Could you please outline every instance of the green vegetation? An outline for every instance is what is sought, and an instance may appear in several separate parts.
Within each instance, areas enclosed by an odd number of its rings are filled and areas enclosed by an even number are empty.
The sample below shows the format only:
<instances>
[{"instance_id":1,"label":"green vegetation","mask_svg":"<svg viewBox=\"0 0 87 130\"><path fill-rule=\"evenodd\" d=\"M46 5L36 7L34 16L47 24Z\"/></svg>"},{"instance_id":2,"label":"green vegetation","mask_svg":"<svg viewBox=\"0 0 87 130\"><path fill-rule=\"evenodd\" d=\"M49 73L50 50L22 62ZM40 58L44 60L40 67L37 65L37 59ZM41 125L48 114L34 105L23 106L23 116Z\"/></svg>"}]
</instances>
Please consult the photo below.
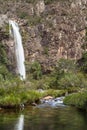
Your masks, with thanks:
<instances>
[{"instance_id":1,"label":"green vegetation","mask_svg":"<svg viewBox=\"0 0 87 130\"><path fill-rule=\"evenodd\" d=\"M26 12L19 12L17 13L19 18L23 19L27 17L28 17L28 13Z\"/></svg>"},{"instance_id":2,"label":"green vegetation","mask_svg":"<svg viewBox=\"0 0 87 130\"><path fill-rule=\"evenodd\" d=\"M84 92L80 92L78 93L72 94L68 96L64 99L64 103L68 105L76 106L78 108L87 110L87 91L82 91Z\"/></svg>"},{"instance_id":3,"label":"green vegetation","mask_svg":"<svg viewBox=\"0 0 87 130\"><path fill-rule=\"evenodd\" d=\"M55 89L66 90L70 92L78 91L79 89L83 88L87 88L87 85L86 76L83 72L79 71L79 67L77 70L77 66L75 62L71 60L61 59L60 59L53 71L49 74L45 75L43 74L40 64L36 62L30 65L28 65L28 69L27 72L30 76L29 75L31 82L32 80L34 84L35 82L36 87L35 87L36 89L40 88L45 89L51 89L49 88Z\"/></svg>"},{"instance_id":4,"label":"green vegetation","mask_svg":"<svg viewBox=\"0 0 87 130\"><path fill-rule=\"evenodd\" d=\"M6 86L0 87L0 107L5 108L20 108L20 105L23 104L26 106L27 105L29 105L35 102L38 103L42 97L50 95L54 97L56 97L60 96L65 95L65 92L67 91L59 90L54 90L50 89L43 92L42 93L37 90L30 90L29 87L26 86L26 88L24 85L22 81L20 82L18 83L20 84L15 84L15 82L11 82L9 85L7 82L8 86L4 87ZM12 85L13 83L13 87Z\"/></svg>"},{"instance_id":5,"label":"green vegetation","mask_svg":"<svg viewBox=\"0 0 87 130\"><path fill-rule=\"evenodd\" d=\"M42 22L43 20L44 19L40 16L34 15L35 16L31 15L30 15L26 12L25 12L19 11L21 12L17 12L17 16L21 19L27 19L27 24L30 26L34 26Z\"/></svg>"},{"instance_id":6,"label":"green vegetation","mask_svg":"<svg viewBox=\"0 0 87 130\"><path fill-rule=\"evenodd\" d=\"M84 52L81 59L78 60L77 65L78 66L77 73L75 75L71 74L68 78L68 79L71 78L73 78L71 80L73 84L75 87L75 88L80 87L77 89L81 92L75 93L65 97L64 102L65 104L70 105L76 106L77 108L84 109L87 111L87 52ZM66 79L64 83L64 80L63 80L60 82L66 84L66 81L68 84L66 86L68 87L68 85L70 82L69 81L67 82L67 80Z\"/></svg>"},{"instance_id":7,"label":"green vegetation","mask_svg":"<svg viewBox=\"0 0 87 130\"><path fill-rule=\"evenodd\" d=\"M34 26L42 22L43 18L42 20L41 16L29 16L28 23L31 27L32 26L34 25Z\"/></svg>"},{"instance_id":8,"label":"green vegetation","mask_svg":"<svg viewBox=\"0 0 87 130\"><path fill-rule=\"evenodd\" d=\"M53 98L63 96L66 94L66 90L57 90L53 89L50 89L46 90L43 94L43 96L48 96L49 95L55 97Z\"/></svg>"},{"instance_id":9,"label":"green vegetation","mask_svg":"<svg viewBox=\"0 0 87 130\"><path fill-rule=\"evenodd\" d=\"M82 72L78 71L77 67L75 62L71 60L62 59L61 58L55 68L53 75L52 73L52 77L53 77L51 82L50 87L54 88L55 87L57 89L68 89L72 88L71 89L75 87L75 88L79 88L86 87L87 85L87 83L86 78Z\"/></svg>"},{"instance_id":10,"label":"green vegetation","mask_svg":"<svg viewBox=\"0 0 87 130\"><path fill-rule=\"evenodd\" d=\"M8 59L6 52L7 52L6 47L6 46L1 43L0 44L0 81L2 81L6 79L7 78L8 79L10 75L10 73L8 69L9 60Z\"/></svg>"},{"instance_id":11,"label":"green vegetation","mask_svg":"<svg viewBox=\"0 0 87 130\"><path fill-rule=\"evenodd\" d=\"M16 86L14 87L10 86L12 87L2 88L4 87L0 88L0 107L7 108L18 108L19 106L19 109L21 104L26 104L24 105L29 104L30 104L40 99L41 95L39 92L32 90L33 91L27 90L23 87L18 87Z\"/></svg>"},{"instance_id":12,"label":"green vegetation","mask_svg":"<svg viewBox=\"0 0 87 130\"><path fill-rule=\"evenodd\" d=\"M44 54L48 56L49 54L49 52L48 47L44 47Z\"/></svg>"},{"instance_id":13,"label":"green vegetation","mask_svg":"<svg viewBox=\"0 0 87 130\"><path fill-rule=\"evenodd\" d=\"M79 67L81 70L82 71L87 74L87 52L84 52L81 59L78 61Z\"/></svg>"},{"instance_id":14,"label":"green vegetation","mask_svg":"<svg viewBox=\"0 0 87 130\"><path fill-rule=\"evenodd\" d=\"M37 80L41 78L42 77L42 73L41 66L39 63L39 62L36 61L28 65L26 65L27 69L27 72L31 74L32 74L33 79L36 79Z\"/></svg>"},{"instance_id":15,"label":"green vegetation","mask_svg":"<svg viewBox=\"0 0 87 130\"><path fill-rule=\"evenodd\" d=\"M8 60L7 59L6 49L4 45L1 43L0 44L0 63L5 64L7 64Z\"/></svg>"}]
</instances>

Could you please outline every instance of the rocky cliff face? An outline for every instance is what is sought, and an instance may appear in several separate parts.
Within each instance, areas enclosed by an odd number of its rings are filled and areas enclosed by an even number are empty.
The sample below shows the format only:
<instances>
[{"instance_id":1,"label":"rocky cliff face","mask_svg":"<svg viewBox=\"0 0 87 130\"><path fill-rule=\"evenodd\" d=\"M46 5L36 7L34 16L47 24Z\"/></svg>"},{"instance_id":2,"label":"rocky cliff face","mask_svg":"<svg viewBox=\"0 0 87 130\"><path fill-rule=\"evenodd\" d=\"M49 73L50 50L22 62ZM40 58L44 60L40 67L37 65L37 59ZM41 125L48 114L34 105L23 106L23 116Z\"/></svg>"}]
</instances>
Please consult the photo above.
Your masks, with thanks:
<instances>
[{"instance_id":1,"label":"rocky cliff face","mask_svg":"<svg viewBox=\"0 0 87 130\"><path fill-rule=\"evenodd\" d=\"M49 70L53 69L52 68L60 58L66 58L75 59L75 60L80 58L84 50L86 51L87 49L87 35L87 0L53 0L47 3L46 0L38 0L34 2L29 2L29 0L19 0L19 2L17 2L17 0L10 1L12 0L4 1L0 0L3 4L1 5L0 3L0 13L3 14L9 18L7 19L15 19L19 24L21 33L23 38L23 42L25 53L26 61L29 62L39 61L43 67L45 71ZM6 42L10 49L12 47L14 43L13 44L12 39L7 39ZM0 20L0 25L2 26L3 25L2 20ZM2 19L1 17L0 15L0 19ZM4 17L4 21L6 20ZM0 37L2 37L1 34Z\"/></svg>"}]
</instances>

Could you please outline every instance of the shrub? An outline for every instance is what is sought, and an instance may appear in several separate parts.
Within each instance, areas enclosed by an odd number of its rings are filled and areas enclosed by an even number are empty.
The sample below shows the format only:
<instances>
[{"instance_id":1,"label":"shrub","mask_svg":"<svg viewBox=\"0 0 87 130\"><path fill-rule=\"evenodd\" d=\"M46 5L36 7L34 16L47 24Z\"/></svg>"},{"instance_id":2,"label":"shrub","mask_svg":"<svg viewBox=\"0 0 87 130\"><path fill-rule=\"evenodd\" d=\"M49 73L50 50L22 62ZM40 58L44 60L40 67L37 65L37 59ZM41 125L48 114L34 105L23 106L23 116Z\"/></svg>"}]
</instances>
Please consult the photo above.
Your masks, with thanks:
<instances>
[{"instance_id":1,"label":"shrub","mask_svg":"<svg viewBox=\"0 0 87 130\"><path fill-rule=\"evenodd\" d=\"M18 11L18 16L22 19L23 19L28 17L28 13L26 12L21 12L19 13Z\"/></svg>"},{"instance_id":2,"label":"shrub","mask_svg":"<svg viewBox=\"0 0 87 130\"><path fill-rule=\"evenodd\" d=\"M34 79L40 79L42 77L42 73L41 66L39 62L36 61L34 62L33 63L29 65L28 72L31 73Z\"/></svg>"},{"instance_id":3,"label":"shrub","mask_svg":"<svg viewBox=\"0 0 87 130\"><path fill-rule=\"evenodd\" d=\"M29 26L34 26L41 23L42 21L42 20L41 16L28 16L28 22Z\"/></svg>"},{"instance_id":4,"label":"shrub","mask_svg":"<svg viewBox=\"0 0 87 130\"><path fill-rule=\"evenodd\" d=\"M78 60L78 65L79 63L80 70L86 73L87 73L87 52L84 52L81 59Z\"/></svg>"},{"instance_id":5,"label":"shrub","mask_svg":"<svg viewBox=\"0 0 87 130\"><path fill-rule=\"evenodd\" d=\"M77 108L86 109L87 109L87 91L85 92L81 92L73 94L70 95L65 97L64 102L65 104L70 105L76 106Z\"/></svg>"},{"instance_id":6,"label":"shrub","mask_svg":"<svg viewBox=\"0 0 87 130\"><path fill-rule=\"evenodd\" d=\"M6 48L1 42L0 45L0 63L3 64L7 64L8 62L7 54L6 49Z\"/></svg>"},{"instance_id":7,"label":"shrub","mask_svg":"<svg viewBox=\"0 0 87 130\"><path fill-rule=\"evenodd\" d=\"M73 88L87 88L87 81L85 76L83 72L79 72L79 69L77 69L77 64L72 60L60 59L55 68L54 72L53 72L52 76L51 80L52 79L50 83L50 87L53 88L60 89L64 89L71 90Z\"/></svg>"},{"instance_id":8,"label":"shrub","mask_svg":"<svg viewBox=\"0 0 87 130\"><path fill-rule=\"evenodd\" d=\"M0 98L0 106L8 106L13 107L11 106L16 106L20 105L21 101L19 97L12 94L8 95L3 96L5 97Z\"/></svg>"},{"instance_id":9,"label":"shrub","mask_svg":"<svg viewBox=\"0 0 87 130\"><path fill-rule=\"evenodd\" d=\"M0 80L4 80L2 79L6 80L9 76L9 74L8 70L5 65L1 64L0 65L0 74L2 78L0 78Z\"/></svg>"},{"instance_id":10,"label":"shrub","mask_svg":"<svg viewBox=\"0 0 87 130\"><path fill-rule=\"evenodd\" d=\"M65 90L59 90L50 89L46 90L43 94L43 96L50 96L48 95L55 97L57 97L64 96L66 92Z\"/></svg>"},{"instance_id":11,"label":"shrub","mask_svg":"<svg viewBox=\"0 0 87 130\"><path fill-rule=\"evenodd\" d=\"M21 102L26 104L30 104L37 101L41 98L41 93L38 93L40 92L33 90L31 90L20 94Z\"/></svg>"},{"instance_id":12,"label":"shrub","mask_svg":"<svg viewBox=\"0 0 87 130\"><path fill-rule=\"evenodd\" d=\"M72 81L74 76L75 78L76 76L76 72L75 74L76 68L76 64L73 62L75 61L63 59L60 59L56 66L54 71L52 75L52 77L53 77L51 82L50 85L53 89L53 87L58 88L66 88L67 84L68 84L69 87L69 81L71 85L73 81Z\"/></svg>"},{"instance_id":13,"label":"shrub","mask_svg":"<svg viewBox=\"0 0 87 130\"><path fill-rule=\"evenodd\" d=\"M65 72L72 71L76 71L77 67L76 69L76 64L74 60L66 59L61 58L58 62L55 69L58 71L61 70Z\"/></svg>"},{"instance_id":14,"label":"shrub","mask_svg":"<svg viewBox=\"0 0 87 130\"><path fill-rule=\"evenodd\" d=\"M45 53L48 57L49 53L48 47L44 47L44 55Z\"/></svg>"},{"instance_id":15,"label":"shrub","mask_svg":"<svg viewBox=\"0 0 87 130\"><path fill-rule=\"evenodd\" d=\"M87 82L83 74L81 73L74 73L71 72L64 74L64 76L58 81L59 87L65 89L65 88L68 89L70 87L75 87L84 88L85 87L86 89L87 85Z\"/></svg>"},{"instance_id":16,"label":"shrub","mask_svg":"<svg viewBox=\"0 0 87 130\"><path fill-rule=\"evenodd\" d=\"M25 87L17 86L14 87L10 86L12 87L8 87L4 88L6 87L1 87L0 90L0 107L8 108L15 107L13 108L18 107L20 107L21 104L26 104L24 105L28 104L30 105L30 104L34 102L39 101L39 100L42 96L40 92L33 90L29 90L28 88L28 91Z\"/></svg>"}]
</instances>

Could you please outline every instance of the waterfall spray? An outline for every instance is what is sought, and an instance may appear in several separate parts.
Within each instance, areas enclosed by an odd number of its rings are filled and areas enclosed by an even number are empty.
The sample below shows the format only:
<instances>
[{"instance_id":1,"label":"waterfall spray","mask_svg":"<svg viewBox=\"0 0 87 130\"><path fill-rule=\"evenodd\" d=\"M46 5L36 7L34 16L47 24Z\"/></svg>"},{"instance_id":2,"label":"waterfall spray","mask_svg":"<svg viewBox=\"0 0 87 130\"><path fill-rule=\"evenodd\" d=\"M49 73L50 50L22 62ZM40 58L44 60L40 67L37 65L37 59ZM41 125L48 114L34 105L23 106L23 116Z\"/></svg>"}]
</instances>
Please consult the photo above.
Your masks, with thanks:
<instances>
[{"instance_id":1,"label":"waterfall spray","mask_svg":"<svg viewBox=\"0 0 87 130\"><path fill-rule=\"evenodd\" d=\"M10 36L11 34L14 38L15 46L15 51L17 66L17 72L20 76L20 77L21 80L25 80L26 76L25 66L24 62L25 62L24 52L22 43L22 39L21 34L20 34L18 25L15 21L9 20L10 30Z\"/></svg>"}]
</instances>

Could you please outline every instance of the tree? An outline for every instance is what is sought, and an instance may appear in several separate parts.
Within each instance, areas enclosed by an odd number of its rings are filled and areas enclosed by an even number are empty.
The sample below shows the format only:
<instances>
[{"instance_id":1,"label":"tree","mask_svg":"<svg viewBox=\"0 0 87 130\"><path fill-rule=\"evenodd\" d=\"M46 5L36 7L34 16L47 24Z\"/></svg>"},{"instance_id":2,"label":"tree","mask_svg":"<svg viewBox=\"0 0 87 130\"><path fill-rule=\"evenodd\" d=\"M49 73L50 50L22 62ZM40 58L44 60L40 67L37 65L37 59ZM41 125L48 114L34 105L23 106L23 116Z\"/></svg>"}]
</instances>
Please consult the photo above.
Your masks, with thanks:
<instances>
[{"instance_id":1,"label":"tree","mask_svg":"<svg viewBox=\"0 0 87 130\"><path fill-rule=\"evenodd\" d=\"M70 80L71 80L72 77L70 77L71 78L69 79L69 77L70 76L66 74L71 73L77 72L76 71L76 65L74 61L73 60L65 59L63 59L63 58L59 60L55 68L55 72L53 74L53 78L50 84L51 87L53 87L57 88L63 85L61 84L63 83L58 83L61 82L65 82L66 79L67 81L68 82Z\"/></svg>"},{"instance_id":2,"label":"tree","mask_svg":"<svg viewBox=\"0 0 87 130\"><path fill-rule=\"evenodd\" d=\"M33 62L30 66L30 70L29 68L30 73L32 73L34 79L40 79L42 75L42 72L40 63L37 61Z\"/></svg>"}]
</instances>

